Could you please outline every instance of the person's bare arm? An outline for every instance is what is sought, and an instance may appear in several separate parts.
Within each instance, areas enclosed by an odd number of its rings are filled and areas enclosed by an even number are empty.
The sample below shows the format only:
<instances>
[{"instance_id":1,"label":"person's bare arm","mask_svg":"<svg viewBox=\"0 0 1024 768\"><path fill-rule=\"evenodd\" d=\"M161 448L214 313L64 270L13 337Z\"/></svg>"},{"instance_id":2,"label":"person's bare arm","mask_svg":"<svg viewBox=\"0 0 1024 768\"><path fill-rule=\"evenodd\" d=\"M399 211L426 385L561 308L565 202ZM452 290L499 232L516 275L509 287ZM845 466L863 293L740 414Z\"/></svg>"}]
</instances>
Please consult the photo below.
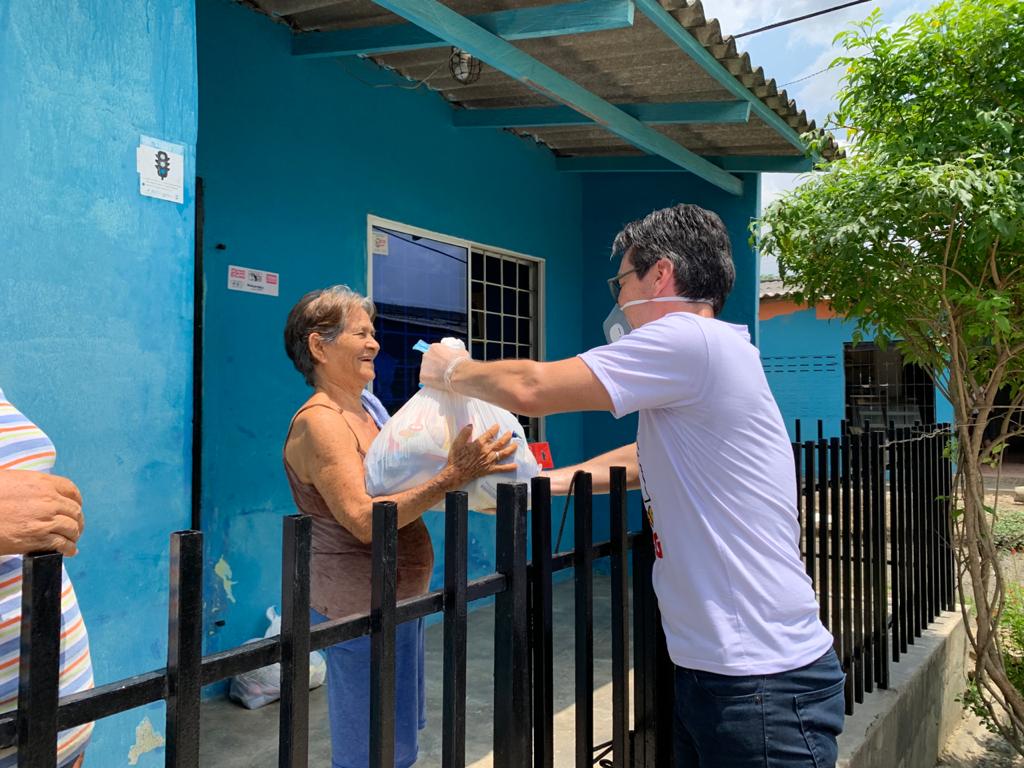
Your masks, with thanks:
<instances>
[{"instance_id":1,"label":"person's bare arm","mask_svg":"<svg viewBox=\"0 0 1024 768\"><path fill-rule=\"evenodd\" d=\"M592 488L594 493L608 493L610 489L609 468L618 466L626 468L626 477L627 489L632 490L640 487L639 476L639 468L636 452L637 447L635 442L628 445L622 446L578 464L545 472L541 475L551 479L551 491L553 495L567 495L573 477L577 471L589 472L592 476Z\"/></svg>"},{"instance_id":2,"label":"person's bare arm","mask_svg":"<svg viewBox=\"0 0 1024 768\"><path fill-rule=\"evenodd\" d=\"M420 380L424 385L438 389L450 389L460 394L484 400L516 413L529 416L542 416L556 413L586 411L611 411L613 407L611 399L604 387L586 364L579 357L546 363L529 360L511 360L484 362L470 360L464 350L455 350L440 344L433 344L422 360Z\"/></svg>"},{"instance_id":3,"label":"person's bare arm","mask_svg":"<svg viewBox=\"0 0 1024 768\"><path fill-rule=\"evenodd\" d=\"M1 470L0 475L0 554L24 554L47 551L56 551L71 557L77 553L77 543L84 527L80 493L73 482L64 477L28 470Z\"/></svg>"},{"instance_id":4,"label":"person's bare arm","mask_svg":"<svg viewBox=\"0 0 1024 768\"><path fill-rule=\"evenodd\" d=\"M435 477L420 485L399 493L373 498L366 492L363 461L357 450L356 438L344 422L342 414L318 407L300 414L286 449L286 456L292 468L302 480L313 484L323 497L335 518L361 542L368 543L372 540L372 506L376 501L394 501L397 505L399 529L416 520L428 509L442 500L447 492L460 489L472 480L487 474L514 471L517 465L503 462L515 452L515 445L510 445L511 433L497 437L497 426L493 427L475 440L470 441L471 426L463 429L453 442L448 464Z\"/></svg>"}]
</instances>

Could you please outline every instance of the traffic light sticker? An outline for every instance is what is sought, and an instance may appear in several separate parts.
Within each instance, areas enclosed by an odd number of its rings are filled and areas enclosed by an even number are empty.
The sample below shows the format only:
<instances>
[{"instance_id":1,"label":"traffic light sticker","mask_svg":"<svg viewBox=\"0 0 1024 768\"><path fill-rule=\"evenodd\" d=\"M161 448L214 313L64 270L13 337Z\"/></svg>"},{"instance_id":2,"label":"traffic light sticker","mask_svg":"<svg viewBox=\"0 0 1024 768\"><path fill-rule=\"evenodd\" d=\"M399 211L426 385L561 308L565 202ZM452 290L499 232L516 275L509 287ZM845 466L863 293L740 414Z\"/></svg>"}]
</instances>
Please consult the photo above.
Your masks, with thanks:
<instances>
[{"instance_id":1,"label":"traffic light sticker","mask_svg":"<svg viewBox=\"0 0 1024 768\"><path fill-rule=\"evenodd\" d=\"M142 135L136 151L136 162L139 178L141 195L183 204L184 180L185 146Z\"/></svg>"}]
</instances>

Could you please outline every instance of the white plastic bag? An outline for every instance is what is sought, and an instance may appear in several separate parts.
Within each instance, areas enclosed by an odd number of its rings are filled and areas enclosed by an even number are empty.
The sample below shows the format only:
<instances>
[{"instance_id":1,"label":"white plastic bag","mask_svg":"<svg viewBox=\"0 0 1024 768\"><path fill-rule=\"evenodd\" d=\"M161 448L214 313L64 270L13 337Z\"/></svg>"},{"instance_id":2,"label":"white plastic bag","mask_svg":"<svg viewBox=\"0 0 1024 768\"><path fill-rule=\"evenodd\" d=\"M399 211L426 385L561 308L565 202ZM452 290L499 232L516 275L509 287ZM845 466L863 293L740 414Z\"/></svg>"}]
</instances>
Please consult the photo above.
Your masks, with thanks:
<instances>
[{"instance_id":1,"label":"white plastic bag","mask_svg":"<svg viewBox=\"0 0 1024 768\"><path fill-rule=\"evenodd\" d=\"M418 391L384 426L369 448L365 461L365 480L368 493L374 497L400 492L424 483L437 475L446 464L452 441L464 425L473 424L472 440L495 424L499 426L499 435L512 430L516 453L502 463L516 463L517 471L487 475L471 482L461 490L467 491L469 508L493 513L496 504L498 483L507 482L527 482L539 473L540 468L528 447L523 427L512 413L480 400L424 387ZM455 348L466 349L460 340L445 337L442 343ZM443 512L444 500L431 509Z\"/></svg>"},{"instance_id":2,"label":"white plastic bag","mask_svg":"<svg viewBox=\"0 0 1024 768\"><path fill-rule=\"evenodd\" d=\"M259 708L280 699L280 663L270 665L232 677L229 689L229 697L249 709ZM310 676L309 685L310 691L324 684L326 677L326 660L321 652L314 651L310 653ZM270 625L265 633L264 638L280 635L281 618L274 606L269 606L266 613ZM252 638L246 643L256 642L260 638Z\"/></svg>"}]
</instances>

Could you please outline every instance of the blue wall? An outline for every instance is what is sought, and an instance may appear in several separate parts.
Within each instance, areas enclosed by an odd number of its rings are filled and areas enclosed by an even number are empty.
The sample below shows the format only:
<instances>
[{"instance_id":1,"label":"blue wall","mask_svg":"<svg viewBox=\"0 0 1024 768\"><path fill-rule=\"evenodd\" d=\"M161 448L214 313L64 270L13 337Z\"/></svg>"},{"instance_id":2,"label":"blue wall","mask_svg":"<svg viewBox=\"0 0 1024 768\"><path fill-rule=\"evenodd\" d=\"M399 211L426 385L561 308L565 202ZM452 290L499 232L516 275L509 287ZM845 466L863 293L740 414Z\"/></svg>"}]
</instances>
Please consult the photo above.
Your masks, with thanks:
<instances>
[{"instance_id":1,"label":"blue wall","mask_svg":"<svg viewBox=\"0 0 1024 768\"><path fill-rule=\"evenodd\" d=\"M557 173L551 152L504 132L459 131L451 127L451 107L437 94L402 81L364 61L296 60L289 55L290 30L226 0L200 0L198 25L200 92L199 172L205 191L205 330L203 526L207 536L207 567L212 570L223 556L222 578L210 578L207 593L209 651L229 647L264 631L264 607L279 600L281 516L295 512L281 466L281 449L290 416L310 392L283 352L282 331L289 307L306 291L342 281L365 291L367 213L546 259L547 358L560 360L581 350L581 202L579 177ZM228 263L281 272L281 295L277 298L226 291ZM560 465L581 459L581 416L549 417L546 431ZM471 514L471 577L493 569L494 518ZM441 539L441 515L429 512L427 520L438 546ZM366 82L401 87L369 87ZM225 579L233 582L229 599Z\"/></svg>"},{"instance_id":2,"label":"blue wall","mask_svg":"<svg viewBox=\"0 0 1024 768\"><path fill-rule=\"evenodd\" d=\"M757 320L758 258L749 245L749 221L759 213L760 186L758 176L745 175L743 196L732 196L687 173L609 173L583 175L584 251L586 262L581 278L583 297L582 349L604 344L602 323L613 304L606 282L617 270L618 263L609 260L613 240L624 224L644 216L651 211L680 203L693 203L717 212L729 230L737 276L734 289L723 311L722 318L731 322L747 324L756 344ZM634 441L636 437L636 415L616 420L609 413L584 415L583 439L588 457ZM606 499L595 499L594 538L606 538L609 523ZM629 502L631 530L640 525L638 494L633 494Z\"/></svg>"},{"instance_id":3,"label":"blue wall","mask_svg":"<svg viewBox=\"0 0 1024 768\"><path fill-rule=\"evenodd\" d=\"M802 440L815 439L817 432L817 420L823 420L823 432L826 437L839 436L845 413L844 344L852 340L856 322L843 319L817 319L815 309L803 310L761 321L761 355L767 378L783 416L791 439L795 439L795 421L801 419ZM935 399L935 414L937 422L953 422L952 406L937 389Z\"/></svg>"},{"instance_id":4,"label":"blue wall","mask_svg":"<svg viewBox=\"0 0 1024 768\"><path fill-rule=\"evenodd\" d=\"M4 309L4 339L0 349L0 384L12 401L51 434L59 453L55 471L71 477L82 490L87 523L79 555L67 562L87 624L98 685L166 664L168 534L189 526L192 302L193 170L197 118L193 0L167 0L153 4L55 0L8 0L0 4L0 145L6 149L0 168L0 252L3 258L0 304ZM134 154L141 133L188 146L184 205L139 196ZM86 762L95 766L126 765L139 723L148 716L157 732L164 733L162 706L136 710L98 722ZM141 754L139 766L163 765L163 749Z\"/></svg>"}]
</instances>

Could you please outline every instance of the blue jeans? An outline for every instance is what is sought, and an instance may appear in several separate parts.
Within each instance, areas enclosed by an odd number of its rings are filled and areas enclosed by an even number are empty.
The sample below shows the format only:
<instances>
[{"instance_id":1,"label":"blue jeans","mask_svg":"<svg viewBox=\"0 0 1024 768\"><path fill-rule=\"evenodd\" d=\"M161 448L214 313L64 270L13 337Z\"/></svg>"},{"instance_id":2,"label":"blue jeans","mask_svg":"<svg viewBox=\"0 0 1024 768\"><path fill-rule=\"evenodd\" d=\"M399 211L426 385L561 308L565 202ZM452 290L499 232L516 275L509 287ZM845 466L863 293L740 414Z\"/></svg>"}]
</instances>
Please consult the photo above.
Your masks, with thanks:
<instances>
[{"instance_id":1,"label":"blue jeans","mask_svg":"<svg viewBox=\"0 0 1024 768\"><path fill-rule=\"evenodd\" d=\"M837 759L837 737L842 731L844 719L844 676L833 649L808 666L786 672L759 676L729 676L678 667L675 672L674 765L679 768L833 768Z\"/></svg>"},{"instance_id":2,"label":"blue jeans","mask_svg":"<svg viewBox=\"0 0 1024 768\"><path fill-rule=\"evenodd\" d=\"M370 637L361 637L326 648L328 713L332 740L332 768L368 768L369 762ZM418 731L425 726L424 647L424 627L422 619L401 624L396 628L395 669L395 768L408 768L416 761L418 753ZM311 609L311 624L327 621L326 617Z\"/></svg>"}]
</instances>

